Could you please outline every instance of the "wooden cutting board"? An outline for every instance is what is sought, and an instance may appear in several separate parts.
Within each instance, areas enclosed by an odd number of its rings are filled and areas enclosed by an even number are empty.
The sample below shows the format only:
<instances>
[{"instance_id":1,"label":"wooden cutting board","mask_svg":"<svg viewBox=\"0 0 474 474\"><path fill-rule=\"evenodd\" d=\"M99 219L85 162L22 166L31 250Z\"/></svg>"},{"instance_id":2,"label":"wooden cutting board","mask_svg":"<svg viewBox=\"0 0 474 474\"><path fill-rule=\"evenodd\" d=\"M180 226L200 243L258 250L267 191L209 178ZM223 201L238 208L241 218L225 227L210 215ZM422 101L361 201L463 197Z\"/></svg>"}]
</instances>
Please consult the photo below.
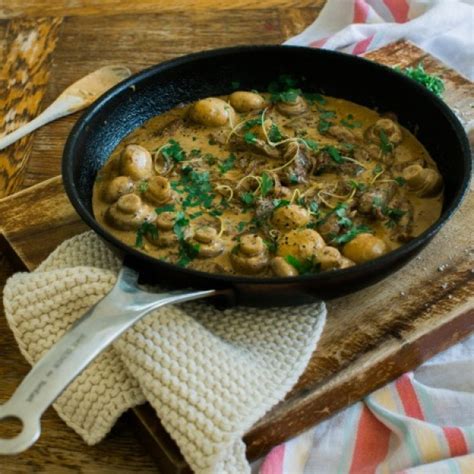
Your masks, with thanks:
<instances>
[{"instance_id":1,"label":"wooden cutting board","mask_svg":"<svg viewBox=\"0 0 474 474\"><path fill-rule=\"evenodd\" d=\"M245 436L249 458L253 459L267 452L271 447L319 422L463 338L474 330L474 285L472 240L468 230L474 228L474 197L471 192L455 216L420 256L390 278L370 288L328 304L329 318L319 345L302 377L284 401L270 411ZM46 53L44 57L46 74L39 83L37 93L45 94L48 102L65 86L81 75L105 63L131 62L135 70L179 53L175 37L168 42L161 37L162 51L147 56L147 42L157 34L149 15L131 17L124 15L114 18L114 28L105 26L104 18L73 19L63 26L63 42L55 45L54 62ZM0 249L8 256L10 265L33 270L60 242L86 229L68 202L62 187L61 177L50 179L0 201ZM427 70L442 75L446 83L445 99L466 122L472 119L473 85L431 57L409 44L399 42L368 55L370 59L390 65L416 65L422 59ZM26 186L44 178L44 168L59 167L60 153L68 130L77 117L60 121L40 131L35 139L28 138L18 144L15 157L22 171L9 181L15 182L22 173ZM280 11L259 13L247 23L240 21L240 28L228 33L233 43L268 42L279 42L315 15L312 9L303 9L295 13L284 15ZM133 419L143 440L164 472L184 472L187 468L176 446L166 433L149 404L133 409ZM205 43L201 35L191 48L189 42L192 35L183 23L182 37L189 41L182 52L223 44L221 37ZM73 48L76 43L84 44L98 39L91 32L102 28L108 37L104 46L94 43L90 49ZM209 24L209 36L222 31L212 26L213 13L203 13L201 28ZM49 21L44 27L55 43L60 22ZM134 33L139 24L150 32L150 39L138 41ZM21 152L32 146L32 166L22 162ZM263 21L258 37L255 23ZM161 31L159 35L166 35L166 21ZM229 26L234 24L229 12Z\"/></svg>"}]
</instances>

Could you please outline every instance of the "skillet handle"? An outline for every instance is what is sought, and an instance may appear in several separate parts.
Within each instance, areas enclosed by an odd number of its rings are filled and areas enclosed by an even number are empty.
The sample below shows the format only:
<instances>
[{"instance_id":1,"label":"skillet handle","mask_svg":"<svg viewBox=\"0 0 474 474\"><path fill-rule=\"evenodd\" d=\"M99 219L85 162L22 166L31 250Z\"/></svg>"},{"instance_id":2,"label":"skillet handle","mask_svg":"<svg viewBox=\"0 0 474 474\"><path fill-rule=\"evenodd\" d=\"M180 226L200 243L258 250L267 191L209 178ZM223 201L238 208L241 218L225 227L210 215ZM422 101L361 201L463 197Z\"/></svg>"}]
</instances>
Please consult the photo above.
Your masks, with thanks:
<instances>
[{"instance_id":1,"label":"skillet handle","mask_svg":"<svg viewBox=\"0 0 474 474\"><path fill-rule=\"evenodd\" d=\"M217 294L217 290L193 291L175 291L158 294L144 291L137 286L138 273L124 265L118 276L116 284L108 294L78 320L49 350L33 367L8 401L0 407L0 420L11 417L19 419L23 425L22 432L12 439L0 439L0 454L15 454L25 450L35 443L40 434L40 418L43 413L76 377L106 348L120 335L149 312L163 306L207 297Z\"/></svg>"}]
</instances>

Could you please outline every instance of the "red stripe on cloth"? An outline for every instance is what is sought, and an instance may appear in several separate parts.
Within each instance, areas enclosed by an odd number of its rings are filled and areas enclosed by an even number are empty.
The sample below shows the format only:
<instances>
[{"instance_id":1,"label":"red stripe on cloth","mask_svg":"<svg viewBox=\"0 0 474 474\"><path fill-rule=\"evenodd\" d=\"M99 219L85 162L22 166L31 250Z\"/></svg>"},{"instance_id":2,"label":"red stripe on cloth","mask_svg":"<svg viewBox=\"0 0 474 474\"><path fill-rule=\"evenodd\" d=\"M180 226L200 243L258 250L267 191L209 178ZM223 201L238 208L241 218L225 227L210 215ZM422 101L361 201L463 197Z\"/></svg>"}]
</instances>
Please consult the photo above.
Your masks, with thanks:
<instances>
[{"instance_id":1,"label":"red stripe on cloth","mask_svg":"<svg viewBox=\"0 0 474 474\"><path fill-rule=\"evenodd\" d=\"M355 0L354 5L353 23L365 23L368 15L369 7L366 2L365 0Z\"/></svg>"},{"instance_id":2,"label":"red stripe on cloth","mask_svg":"<svg viewBox=\"0 0 474 474\"><path fill-rule=\"evenodd\" d=\"M407 0L383 0L385 4L390 11L394 19L398 23L404 23L408 21L408 17L409 7Z\"/></svg>"},{"instance_id":3,"label":"red stripe on cloth","mask_svg":"<svg viewBox=\"0 0 474 474\"><path fill-rule=\"evenodd\" d=\"M328 41L329 37L326 37L319 40L316 40L308 44L310 45L307 46L315 48L320 48Z\"/></svg>"},{"instance_id":4,"label":"red stripe on cloth","mask_svg":"<svg viewBox=\"0 0 474 474\"><path fill-rule=\"evenodd\" d=\"M283 474L283 467L285 451L285 444L281 444L272 449L265 459L260 469L260 474Z\"/></svg>"},{"instance_id":5,"label":"red stripe on cloth","mask_svg":"<svg viewBox=\"0 0 474 474\"><path fill-rule=\"evenodd\" d=\"M468 453L468 447L462 430L456 427L443 427L443 431L447 440L450 449L450 453L451 457L462 456Z\"/></svg>"},{"instance_id":6,"label":"red stripe on cloth","mask_svg":"<svg viewBox=\"0 0 474 474\"><path fill-rule=\"evenodd\" d=\"M366 406L364 406L359 420L354 447L352 462L349 473L354 474L370 474L375 473L376 468L386 457L389 449L390 431L385 425L378 420Z\"/></svg>"},{"instance_id":7,"label":"red stripe on cloth","mask_svg":"<svg viewBox=\"0 0 474 474\"><path fill-rule=\"evenodd\" d=\"M367 38L356 43L352 52L353 54L358 55L364 53L368 48L372 40L375 35L371 35L371 36Z\"/></svg>"},{"instance_id":8,"label":"red stripe on cloth","mask_svg":"<svg viewBox=\"0 0 474 474\"><path fill-rule=\"evenodd\" d=\"M416 393L413 387L412 383L408 374L404 374L396 380L395 384L398 394L403 406L405 412L407 416L420 420L424 420L423 412Z\"/></svg>"}]
</instances>

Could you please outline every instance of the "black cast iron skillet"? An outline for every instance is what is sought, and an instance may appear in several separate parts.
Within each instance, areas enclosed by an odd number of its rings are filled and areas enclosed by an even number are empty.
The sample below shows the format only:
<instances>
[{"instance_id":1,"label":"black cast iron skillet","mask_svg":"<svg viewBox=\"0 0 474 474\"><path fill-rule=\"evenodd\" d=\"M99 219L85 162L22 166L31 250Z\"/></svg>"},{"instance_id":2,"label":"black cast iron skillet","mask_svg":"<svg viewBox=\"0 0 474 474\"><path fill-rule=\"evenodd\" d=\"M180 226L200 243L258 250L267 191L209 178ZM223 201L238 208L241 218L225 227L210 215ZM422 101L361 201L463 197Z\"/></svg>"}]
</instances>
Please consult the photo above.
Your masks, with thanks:
<instances>
[{"instance_id":1,"label":"black cast iron skillet","mask_svg":"<svg viewBox=\"0 0 474 474\"><path fill-rule=\"evenodd\" d=\"M443 226L459 205L468 185L471 172L471 163L467 138L459 122L444 102L413 81L386 67L353 56L316 49L281 46L251 46L225 49L200 53L166 62L135 75L113 88L94 103L73 128L65 146L62 169L65 188L71 202L83 220L119 255L124 258L124 266L112 291L77 322L33 368L7 403L0 407L0 419L12 416L22 420L24 430L15 438L0 441L0 454L11 454L27 449L40 436L40 415L82 370L121 333L150 311L164 305L212 296L221 295L226 303L259 306L296 305L344 295L372 284L397 270L419 252ZM97 224L92 213L92 190L95 176L113 150L125 136L148 119L181 104L205 97L230 93L232 81L238 81L242 90L266 90L268 84L282 73L302 79L300 87L307 92L318 92L347 99L382 112L394 112L402 125L412 131L425 146L438 165L445 181L445 201L440 219L420 236L398 249L376 260L347 269L289 278L261 278L210 274L176 266L153 258L130 247L115 238ZM155 294L144 291L136 283L139 274L146 279L174 288L196 288Z\"/></svg>"},{"instance_id":2,"label":"black cast iron skillet","mask_svg":"<svg viewBox=\"0 0 474 474\"><path fill-rule=\"evenodd\" d=\"M67 194L82 219L133 267L158 282L165 282L176 287L215 288L230 289L236 303L257 306L301 304L316 299L325 299L343 295L370 285L398 269L423 248L445 223L458 206L468 185L471 163L467 138L462 127L447 105L420 85L391 69L354 56L317 49L282 46L251 46L222 49L195 54L166 62L146 70L126 80L100 98L82 117L71 132L64 151L62 171ZM304 79L301 84L303 90L344 98L383 112L393 112L398 116L400 123L416 134L437 163L445 181L445 201L441 218L420 236L395 251L373 261L347 269L289 278L260 278L211 274L183 268L152 258L124 244L103 229L94 219L91 201L94 178L117 144L130 132L151 117L164 112L181 103L190 102L203 97L227 94L232 91L231 82L238 81L242 90L266 90L270 82L283 73Z\"/></svg>"}]
</instances>

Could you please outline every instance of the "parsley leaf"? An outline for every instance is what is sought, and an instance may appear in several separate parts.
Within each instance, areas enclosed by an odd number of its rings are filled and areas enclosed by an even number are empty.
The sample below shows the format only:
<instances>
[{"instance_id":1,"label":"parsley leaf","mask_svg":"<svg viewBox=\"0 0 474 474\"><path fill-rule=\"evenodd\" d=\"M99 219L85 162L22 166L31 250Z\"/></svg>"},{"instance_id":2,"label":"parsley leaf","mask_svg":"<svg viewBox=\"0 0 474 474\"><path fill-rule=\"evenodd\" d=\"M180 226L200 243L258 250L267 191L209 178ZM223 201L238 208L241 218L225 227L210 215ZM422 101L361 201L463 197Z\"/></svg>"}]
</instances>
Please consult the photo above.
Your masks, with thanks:
<instances>
[{"instance_id":1,"label":"parsley leaf","mask_svg":"<svg viewBox=\"0 0 474 474\"><path fill-rule=\"evenodd\" d=\"M246 225L250 224L248 223L250 222L242 221L238 223L237 228L237 230L240 234L245 229Z\"/></svg>"},{"instance_id":2,"label":"parsley leaf","mask_svg":"<svg viewBox=\"0 0 474 474\"><path fill-rule=\"evenodd\" d=\"M261 176L261 193L264 198L271 190L272 190L274 185L273 180L266 172L263 172Z\"/></svg>"},{"instance_id":3,"label":"parsley leaf","mask_svg":"<svg viewBox=\"0 0 474 474\"><path fill-rule=\"evenodd\" d=\"M366 184L361 182L357 182L353 180L350 180L349 183L352 188L357 190L360 191L364 191L367 189L367 185Z\"/></svg>"},{"instance_id":4,"label":"parsley leaf","mask_svg":"<svg viewBox=\"0 0 474 474\"><path fill-rule=\"evenodd\" d=\"M374 176L381 173L383 170L383 168L379 163L373 168L372 173Z\"/></svg>"},{"instance_id":5,"label":"parsley leaf","mask_svg":"<svg viewBox=\"0 0 474 474\"><path fill-rule=\"evenodd\" d=\"M221 174L225 174L228 171L233 168L234 164L235 164L236 158L234 154L230 154L228 158L227 158L220 164L218 166L219 169Z\"/></svg>"},{"instance_id":6,"label":"parsley leaf","mask_svg":"<svg viewBox=\"0 0 474 474\"><path fill-rule=\"evenodd\" d=\"M380 130L379 134L380 140L380 147L383 153L386 154L390 153L393 149L393 145L389 140L384 130Z\"/></svg>"},{"instance_id":7,"label":"parsley leaf","mask_svg":"<svg viewBox=\"0 0 474 474\"><path fill-rule=\"evenodd\" d=\"M300 138L299 140L308 148L312 150L313 151L317 151L318 147L319 147L317 142L314 140L308 138L306 139Z\"/></svg>"},{"instance_id":8,"label":"parsley leaf","mask_svg":"<svg viewBox=\"0 0 474 474\"><path fill-rule=\"evenodd\" d=\"M340 235L335 236L331 239L331 243L335 244L340 245L344 244L354 239L358 235L362 233L372 233L373 231L369 227L364 225L354 226L350 228L347 232Z\"/></svg>"},{"instance_id":9,"label":"parsley leaf","mask_svg":"<svg viewBox=\"0 0 474 474\"><path fill-rule=\"evenodd\" d=\"M167 145L162 148L161 152L163 156L164 156L166 160L171 160L177 163L185 160L186 156L184 151L179 143L175 139L170 139Z\"/></svg>"},{"instance_id":10,"label":"parsley leaf","mask_svg":"<svg viewBox=\"0 0 474 474\"><path fill-rule=\"evenodd\" d=\"M324 120L325 120L336 117L336 113L333 111L325 110L321 110L319 114L320 118Z\"/></svg>"},{"instance_id":11,"label":"parsley leaf","mask_svg":"<svg viewBox=\"0 0 474 474\"><path fill-rule=\"evenodd\" d=\"M244 135L244 140L246 143L253 144L257 142L257 139L255 135L251 132L246 132Z\"/></svg>"},{"instance_id":12,"label":"parsley leaf","mask_svg":"<svg viewBox=\"0 0 474 474\"><path fill-rule=\"evenodd\" d=\"M351 129L358 128L362 126L362 122L354 119L353 115L349 114L347 117L340 120L341 125Z\"/></svg>"},{"instance_id":13,"label":"parsley leaf","mask_svg":"<svg viewBox=\"0 0 474 474\"><path fill-rule=\"evenodd\" d=\"M160 214L166 212L174 212L175 210L175 208L173 204L168 204L158 208L155 208L155 213L159 215Z\"/></svg>"},{"instance_id":14,"label":"parsley leaf","mask_svg":"<svg viewBox=\"0 0 474 474\"><path fill-rule=\"evenodd\" d=\"M241 201L247 206L251 206L255 201L255 197L252 193L248 192L241 194L240 197Z\"/></svg>"},{"instance_id":15,"label":"parsley leaf","mask_svg":"<svg viewBox=\"0 0 474 474\"><path fill-rule=\"evenodd\" d=\"M286 261L296 269L300 275L311 273L315 273L320 271L320 266L319 262L315 262L313 258L309 258L302 261L292 255L288 255L284 257Z\"/></svg>"},{"instance_id":16,"label":"parsley leaf","mask_svg":"<svg viewBox=\"0 0 474 474\"><path fill-rule=\"evenodd\" d=\"M139 248L143 247L143 240L145 236L149 234L155 240L158 236L158 231L157 227L153 224L148 222L143 222L136 232L136 236L135 247Z\"/></svg>"},{"instance_id":17,"label":"parsley leaf","mask_svg":"<svg viewBox=\"0 0 474 474\"><path fill-rule=\"evenodd\" d=\"M200 246L196 244L193 244L187 241L183 240L179 242L179 258L177 262L179 266L185 267L195 258L196 258L199 252Z\"/></svg>"},{"instance_id":18,"label":"parsley leaf","mask_svg":"<svg viewBox=\"0 0 474 474\"><path fill-rule=\"evenodd\" d=\"M318 102L319 104L323 105L327 103L326 99L320 94L318 93L305 93L303 94L306 99L312 103L314 102Z\"/></svg>"},{"instance_id":19,"label":"parsley leaf","mask_svg":"<svg viewBox=\"0 0 474 474\"><path fill-rule=\"evenodd\" d=\"M394 68L399 72L401 72L412 79L425 86L426 88L439 97L441 97L443 92L445 88L444 83L440 76L428 74L425 70L422 61L415 67L409 67L404 69L403 71L398 67Z\"/></svg>"},{"instance_id":20,"label":"parsley leaf","mask_svg":"<svg viewBox=\"0 0 474 474\"><path fill-rule=\"evenodd\" d=\"M268 133L269 138L271 142L278 142L282 140L284 138L283 137L277 125L273 123L272 124Z\"/></svg>"},{"instance_id":21,"label":"parsley leaf","mask_svg":"<svg viewBox=\"0 0 474 474\"><path fill-rule=\"evenodd\" d=\"M281 207L288 206L290 203L290 201L283 199L273 199L272 203L274 207L274 211L275 210Z\"/></svg>"},{"instance_id":22,"label":"parsley leaf","mask_svg":"<svg viewBox=\"0 0 474 474\"><path fill-rule=\"evenodd\" d=\"M278 245L276 241L274 240L268 241L270 240L264 240L264 244L265 244L269 252L275 254L277 251Z\"/></svg>"},{"instance_id":23,"label":"parsley leaf","mask_svg":"<svg viewBox=\"0 0 474 474\"><path fill-rule=\"evenodd\" d=\"M332 160L339 164L341 164L345 162L344 158L341 155L338 149L333 146L327 146L322 149L328 153Z\"/></svg>"},{"instance_id":24,"label":"parsley leaf","mask_svg":"<svg viewBox=\"0 0 474 474\"><path fill-rule=\"evenodd\" d=\"M326 133L333 124L333 123L326 120L320 119L318 125L318 131L321 133Z\"/></svg>"},{"instance_id":25,"label":"parsley leaf","mask_svg":"<svg viewBox=\"0 0 474 474\"><path fill-rule=\"evenodd\" d=\"M399 177L395 177L394 179L397 183L400 186L404 186L406 183L406 179L401 176L397 176Z\"/></svg>"},{"instance_id":26,"label":"parsley leaf","mask_svg":"<svg viewBox=\"0 0 474 474\"><path fill-rule=\"evenodd\" d=\"M148 187L148 181L143 180L143 181L140 182L138 186L138 191L141 193L143 193L147 191Z\"/></svg>"}]
</instances>

